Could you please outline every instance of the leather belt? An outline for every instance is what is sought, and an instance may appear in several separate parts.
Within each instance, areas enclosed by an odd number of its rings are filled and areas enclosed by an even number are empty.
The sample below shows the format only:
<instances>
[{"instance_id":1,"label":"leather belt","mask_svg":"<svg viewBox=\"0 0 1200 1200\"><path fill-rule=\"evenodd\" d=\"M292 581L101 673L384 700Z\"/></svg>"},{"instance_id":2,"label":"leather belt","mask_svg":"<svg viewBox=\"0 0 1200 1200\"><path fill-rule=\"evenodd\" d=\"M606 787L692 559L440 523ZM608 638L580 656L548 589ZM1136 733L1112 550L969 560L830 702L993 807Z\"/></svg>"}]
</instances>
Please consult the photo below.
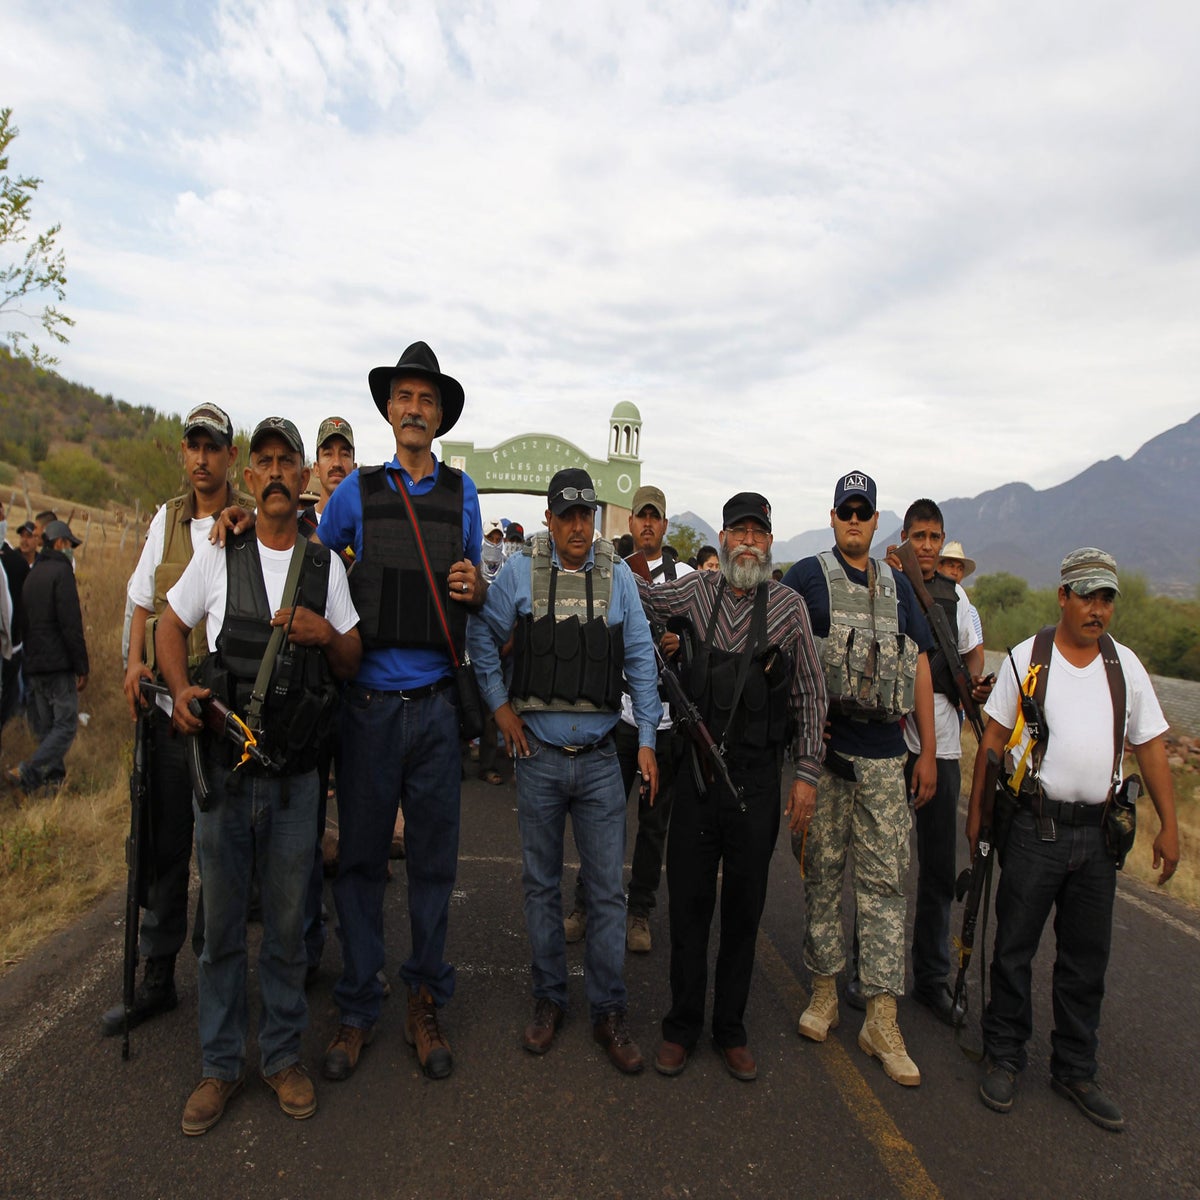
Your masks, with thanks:
<instances>
[{"instance_id":1,"label":"leather belt","mask_svg":"<svg viewBox=\"0 0 1200 1200\"><path fill-rule=\"evenodd\" d=\"M452 677L446 677L433 683L413 689L399 691L394 694L404 701L413 701L429 697L453 686L454 682Z\"/></svg>"},{"instance_id":2,"label":"leather belt","mask_svg":"<svg viewBox=\"0 0 1200 1200\"><path fill-rule=\"evenodd\" d=\"M577 758L607 745L611 742L611 735L607 735L595 742L580 746L562 746L546 742L542 742L544 746L559 752L570 758Z\"/></svg>"},{"instance_id":3,"label":"leather belt","mask_svg":"<svg viewBox=\"0 0 1200 1200\"><path fill-rule=\"evenodd\" d=\"M1065 826L1101 826L1106 805L1102 803L1074 802L1062 802L1043 797L1039 805L1035 799L1023 805L1036 817L1049 818Z\"/></svg>"}]
</instances>

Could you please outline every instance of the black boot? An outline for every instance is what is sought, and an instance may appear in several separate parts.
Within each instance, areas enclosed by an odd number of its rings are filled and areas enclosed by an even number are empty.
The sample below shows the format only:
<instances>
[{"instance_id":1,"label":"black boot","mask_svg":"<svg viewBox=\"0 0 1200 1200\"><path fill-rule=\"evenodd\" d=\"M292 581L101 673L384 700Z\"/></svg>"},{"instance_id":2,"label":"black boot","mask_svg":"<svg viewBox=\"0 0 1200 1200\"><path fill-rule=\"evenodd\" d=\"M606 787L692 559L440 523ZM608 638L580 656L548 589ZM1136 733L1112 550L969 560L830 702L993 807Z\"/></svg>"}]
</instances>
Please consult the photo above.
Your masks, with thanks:
<instances>
[{"instance_id":1,"label":"black boot","mask_svg":"<svg viewBox=\"0 0 1200 1200\"><path fill-rule=\"evenodd\" d=\"M131 1029L158 1015L176 1009L178 1002L174 981L175 956L151 957L146 962L142 983L135 990L134 1001L129 1016L129 1025ZM101 1019L101 1031L103 1036L114 1036L123 1032L125 1025L125 1009L122 1003L104 1013Z\"/></svg>"}]
</instances>

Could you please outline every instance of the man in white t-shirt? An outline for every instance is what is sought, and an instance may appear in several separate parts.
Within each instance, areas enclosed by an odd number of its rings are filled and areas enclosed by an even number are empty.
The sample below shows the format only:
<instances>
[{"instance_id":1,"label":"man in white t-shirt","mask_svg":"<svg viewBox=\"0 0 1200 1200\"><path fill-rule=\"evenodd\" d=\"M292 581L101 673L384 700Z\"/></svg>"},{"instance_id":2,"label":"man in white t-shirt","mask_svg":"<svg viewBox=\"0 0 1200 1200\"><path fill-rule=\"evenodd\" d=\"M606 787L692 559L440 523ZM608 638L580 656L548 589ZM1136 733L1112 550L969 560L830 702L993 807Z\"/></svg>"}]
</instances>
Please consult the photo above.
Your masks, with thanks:
<instances>
[{"instance_id":1,"label":"man in white t-shirt","mask_svg":"<svg viewBox=\"0 0 1200 1200\"><path fill-rule=\"evenodd\" d=\"M1074 551L1063 560L1058 595L1060 613L1045 678L1042 758L1033 757L1034 787L1022 786L1018 808L1000 853L1001 871L996 900L996 933L990 977L991 997L981 1023L988 1068L979 1090L984 1105L1003 1114L1012 1108L1016 1076L1027 1064L1026 1044L1032 1033L1031 964L1052 906L1055 910L1056 955L1053 976L1052 1087L1101 1127L1115 1131L1124 1127L1120 1107L1095 1084L1097 1036L1112 929L1116 861L1106 845L1102 819L1107 800L1120 785L1124 743L1131 744L1161 827L1153 843L1153 866L1162 866L1160 885L1171 877L1180 857L1172 778L1163 741L1167 726L1146 671L1133 652L1106 636L1119 586L1114 558L1090 546ZM985 710L990 719L976 761L966 832L973 855L979 838L987 751L1003 754L1020 717L1019 690L1029 674L1035 639L1030 638L1014 649L1015 668L1002 670ZM1123 734L1117 747L1112 685L1104 656L1117 659L1125 690ZM1011 749L1008 770L1024 760L1030 737L1027 725Z\"/></svg>"},{"instance_id":2,"label":"man in white t-shirt","mask_svg":"<svg viewBox=\"0 0 1200 1200\"><path fill-rule=\"evenodd\" d=\"M626 948L633 953L648 953L652 947L649 920L655 906L656 892L660 882L676 770L687 747L671 734L672 723L668 704L664 701L655 752L659 770L659 792L651 805L644 788L639 787L638 826L627 895ZM664 541L669 525L664 491L654 486L642 486L634 493L628 525L635 552L644 556L652 583L681 578L692 571ZM631 698L627 692L622 696L622 713L613 733L627 798L637 777L638 734ZM581 872L577 878L573 911L563 920L567 942L576 942L585 934L587 915L584 883ZM663 633L660 647L668 657L677 651L679 643L676 633Z\"/></svg>"},{"instance_id":3,"label":"man in white t-shirt","mask_svg":"<svg viewBox=\"0 0 1200 1200\"><path fill-rule=\"evenodd\" d=\"M255 528L220 547L201 546L170 593L157 630L158 665L173 697L173 722L179 734L201 734L210 793L205 804L195 803L195 837L203 894L205 941L198 967L199 1017L203 1077L187 1101L181 1122L184 1134L201 1135L216 1123L243 1079L248 1021L246 999L246 915L252 876L261 878L263 932L258 967L262 1004L258 1041L262 1074L286 1114L300 1120L312 1115L317 1105L312 1083L300 1061L300 1040L306 1025L304 907L318 807L317 759L336 696L336 682L354 675L362 655L357 616L340 559L318 543L298 537L295 506L310 477L300 435L290 420L271 416L255 427L244 477L258 511ZM249 720L275 768L242 761L229 742L208 733L188 704L213 696ZM190 683L186 646L190 631L203 626L210 652L203 675L211 688ZM287 631L276 651L272 635L278 627ZM271 663L269 678L259 683L260 666Z\"/></svg>"},{"instance_id":4,"label":"man in white t-shirt","mask_svg":"<svg viewBox=\"0 0 1200 1200\"><path fill-rule=\"evenodd\" d=\"M197 548L207 545L216 514L228 505L249 505L250 499L234 489L228 478L238 453L229 416L215 404L205 403L194 407L185 418L180 450L188 490L165 502L155 513L126 592L129 608L127 664L123 686L132 719L137 719L140 704L139 687L142 679L154 680L154 627L166 604L166 594L182 574ZM151 720L151 844L144 874L150 882L139 934L139 953L146 966L129 1017L130 1028L177 1007L174 974L176 957L186 938L189 882L193 835L192 794L183 744L172 732L170 697L161 696ZM103 1014L100 1027L104 1036L114 1036L125 1028L125 1009L120 1003ZM207 650L201 630L189 643L189 656L194 670ZM198 918L194 945L202 941L201 923Z\"/></svg>"}]
</instances>

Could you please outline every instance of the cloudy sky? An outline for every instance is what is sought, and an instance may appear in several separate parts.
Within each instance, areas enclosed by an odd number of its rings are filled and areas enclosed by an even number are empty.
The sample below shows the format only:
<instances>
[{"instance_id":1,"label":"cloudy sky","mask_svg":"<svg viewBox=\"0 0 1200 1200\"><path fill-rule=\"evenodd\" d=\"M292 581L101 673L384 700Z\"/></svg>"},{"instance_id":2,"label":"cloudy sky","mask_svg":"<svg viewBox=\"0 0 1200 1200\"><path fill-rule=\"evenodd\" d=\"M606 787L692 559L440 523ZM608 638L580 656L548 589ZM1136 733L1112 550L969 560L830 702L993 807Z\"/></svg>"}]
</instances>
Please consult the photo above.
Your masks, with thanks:
<instances>
[{"instance_id":1,"label":"cloudy sky","mask_svg":"<svg viewBox=\"0 0 1200 1200\"><path fill-rule=\"evenodd\" d=\"M387 2L7 0L0 15L0 98L20 128L10 170L41 176L36 223L62 221L75 330L60 372L116 397L173 413L213 398L245 426L270 412L292 414L310 440L321 417L335 411L355 424L360 462L388 456L391 433L370 403L365 375L423 337L467 390L467 409L453 436L487 447L519 431L555 431L601 457L612 406L631 399L643 413L643 479L663 485L672 511L694 510L716 525L722 500L743 487L767 493L784 536L825 523L835 477L853 467L876 475L881 506L901 510L915 495L966 496L1017 478L1044 488L1102 457L1131 454L1144 440L1200 412L1200 70L1200 6L1193 0L935 0L660 0ZM538 503L484 497L484 515L531 516Z\"/></svg>"}]
</instances>

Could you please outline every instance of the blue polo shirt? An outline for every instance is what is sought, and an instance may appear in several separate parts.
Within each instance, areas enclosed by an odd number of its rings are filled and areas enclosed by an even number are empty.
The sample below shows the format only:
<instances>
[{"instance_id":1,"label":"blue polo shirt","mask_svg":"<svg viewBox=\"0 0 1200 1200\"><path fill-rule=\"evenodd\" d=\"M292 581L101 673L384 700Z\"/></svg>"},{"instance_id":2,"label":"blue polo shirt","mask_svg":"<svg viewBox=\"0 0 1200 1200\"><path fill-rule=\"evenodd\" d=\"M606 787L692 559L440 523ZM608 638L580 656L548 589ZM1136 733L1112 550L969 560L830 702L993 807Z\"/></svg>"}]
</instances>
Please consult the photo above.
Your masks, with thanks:
<instances>
[{"instance_id":1,"label":"blue polo shirt","mask_svg":"<svg viewBox=\"0 0 1200 1200\"><path fill-rule=\"evenodd\" d=\"M901 724L856 720L837 714L829 714L830 733L829 748L840 755L870 758L889 758L904 755L906 751ZM830 604L829 591L819 559L814 556L797 561L785 574L782 582L800 594L807 606L814 636L822 638L828 637L830 626ZM914 640L919 650L925 652L934 648L933 636L910 583L902 572L893 570L897 591L899 630ZM834 546L834 553L852 582L867 587L867 572L852 567Z\"/></svg>"},{"instance_id":2,"label":"blue polo shirt","mask_svg":"<svg viewBox=\"0 0 1200 1200\"><path fill-rule=\"evenodd\" d=\"M405 691L428 685L449 675L452 670L448 650L429 648L365 648L355 682L363 687L385 691ZM321 543L339 552L350 546L357 558L361 558L363 543L363 520L359 472L356 468L337 487L325 505L317 532ZM482 524L477 488L473 481L463 473L463 557L478 566L481 554ZM441 465L435 456L433 472L414 483L395 455L388 465L387 484L396 492L395 471L405 481L411 496L421 496L430 492L436 484Z\"/></svg>"}]
</instances>

